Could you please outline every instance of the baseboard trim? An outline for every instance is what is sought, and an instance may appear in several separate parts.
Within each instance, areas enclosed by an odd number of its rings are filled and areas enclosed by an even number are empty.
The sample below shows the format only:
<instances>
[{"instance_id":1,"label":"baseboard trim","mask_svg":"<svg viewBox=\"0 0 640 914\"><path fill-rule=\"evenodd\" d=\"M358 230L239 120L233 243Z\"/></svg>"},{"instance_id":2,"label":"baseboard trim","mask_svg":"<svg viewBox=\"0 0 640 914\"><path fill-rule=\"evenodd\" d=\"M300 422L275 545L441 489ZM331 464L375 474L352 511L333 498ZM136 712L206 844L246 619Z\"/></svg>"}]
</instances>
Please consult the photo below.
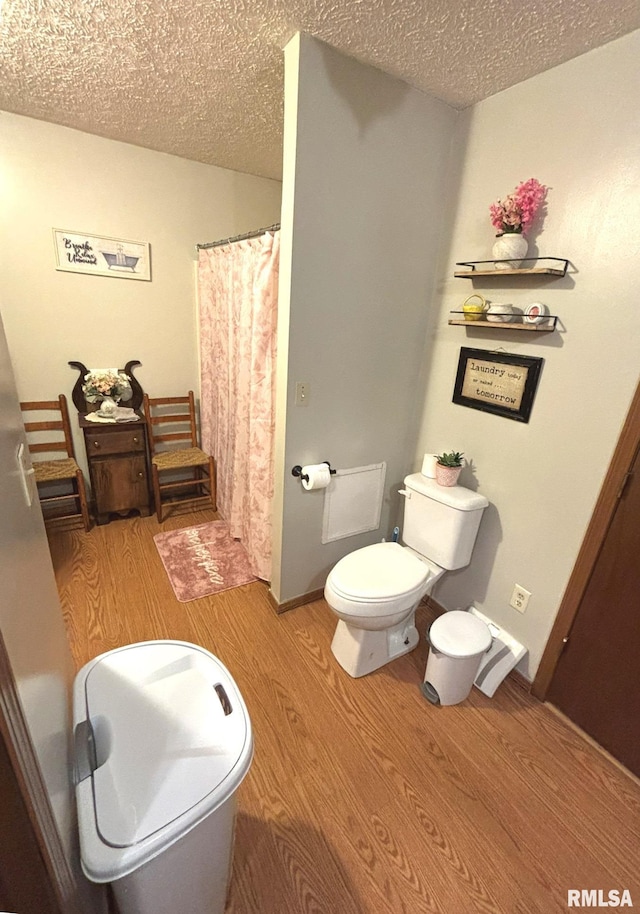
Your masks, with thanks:
<instances>
[{"instance_id":1,"label":"baseboard trim","mask_svg":"<svg viewBox=\"0 0 640 914\"><path fill-rule=\"evenodd\" d=\"M297 607L322 599L324 594L324 589L319 589L301 595L285 602L279 603L274 596L271 590L268 591L268 599L277 614L281 614Z\"/></svg>"},{"instance_id":2,"label":"baseboard trim","mask_svg":"<svg viewBox=\"0 0 640 914\"><path fill-rule=\"evenodd\" d=\"M444 614L447 610L440 604L434 599L431 596L427 595L422 599L421 603L431 610L434 614L438 616Z\"/></svg>"},{"instance_id":3,"label":"baseboard trim","mask_svg":"<svg viewBox=\"0 0 640 914\"><path fill-rule=\"evenodd\" d=\"M610 762L633 782L636 786L640 786L640 778L633 772L627 768L592 737L568 717L558 708L549 702L545 701L544 706L558 718L563 721L566 726L581 737L581 738L595 749L599 754Z\"/></svg>"},{"instance_id":4,"label":"baseboard trim","mask_svg":"<svg viewBox=\"0 0 640 914\"><path fill-rule=\"evenodd\" d=\"M514 669L509 673L507 678L511 678L514 684L529 694L532 694L532 687L533 683L517 670Z\"/></svg>"}]
</instances>

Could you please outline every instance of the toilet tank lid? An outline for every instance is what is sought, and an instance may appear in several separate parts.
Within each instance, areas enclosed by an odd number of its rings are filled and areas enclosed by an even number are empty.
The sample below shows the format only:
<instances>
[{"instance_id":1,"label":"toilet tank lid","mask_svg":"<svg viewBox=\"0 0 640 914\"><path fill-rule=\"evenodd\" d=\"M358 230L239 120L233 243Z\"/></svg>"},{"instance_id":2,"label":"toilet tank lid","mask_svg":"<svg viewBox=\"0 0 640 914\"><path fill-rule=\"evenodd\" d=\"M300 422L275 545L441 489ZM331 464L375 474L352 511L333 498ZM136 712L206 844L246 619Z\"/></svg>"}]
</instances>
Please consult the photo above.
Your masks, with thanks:
<instances>
[{"instance_id":1,"label":"toilet tank lid","mask_svg":"<svg viewBox=\"0 0 640 914\"><path fill-rule=\"evenodd\" d=\"M485 496L459 485L448 487L439 485L435 480L424 476L420 472L408 476L403 480L406 487L452 508L462 511L473 511L486 508L489 503Z\"/></svg>"}]
</instances>

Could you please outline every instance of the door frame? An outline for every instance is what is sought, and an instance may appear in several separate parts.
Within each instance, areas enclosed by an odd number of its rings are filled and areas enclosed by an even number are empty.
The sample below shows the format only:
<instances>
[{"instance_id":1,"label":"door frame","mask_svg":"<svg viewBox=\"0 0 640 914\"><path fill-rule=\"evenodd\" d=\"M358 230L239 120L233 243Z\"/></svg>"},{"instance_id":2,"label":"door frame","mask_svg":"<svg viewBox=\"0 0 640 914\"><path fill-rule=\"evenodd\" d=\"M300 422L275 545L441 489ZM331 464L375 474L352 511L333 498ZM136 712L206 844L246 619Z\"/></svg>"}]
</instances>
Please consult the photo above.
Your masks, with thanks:
<instances>
[{"instance_id":1,"label":"door frame","mask_svg":"<svg viewBox=\"0 0 640 914\"><path fill-rule=\"evenodd\" d=\"M37 845L44 868L40 869L36 857L23 861L26 866L33 865L33 879L40 878L43 889L56 899L59 907L51 914L80 914L80 910L74 899L76 894L74 879L66 858L34 747L31 739L3 638L0 631L0 738L3 742L15 776L17 787L27 815L16 824L26 831L30 831ZM11 885L11 872L1 874ZM11 834L4 836L11 842Z\"/></svg>"},{"instance_id":2,"label":"door frame","mask_svg":"<svg viewBox=\"0 0 640 914\"><path fill-rule=\"evenodd\" d=\"M582 544L562 599L556 619L547 643L531 689L532 694L543 702L548 692L555 670L570 633L626 483L629 471L640 445L640 386L639 382L619 437Z\"/></svg>"}]
</instances>

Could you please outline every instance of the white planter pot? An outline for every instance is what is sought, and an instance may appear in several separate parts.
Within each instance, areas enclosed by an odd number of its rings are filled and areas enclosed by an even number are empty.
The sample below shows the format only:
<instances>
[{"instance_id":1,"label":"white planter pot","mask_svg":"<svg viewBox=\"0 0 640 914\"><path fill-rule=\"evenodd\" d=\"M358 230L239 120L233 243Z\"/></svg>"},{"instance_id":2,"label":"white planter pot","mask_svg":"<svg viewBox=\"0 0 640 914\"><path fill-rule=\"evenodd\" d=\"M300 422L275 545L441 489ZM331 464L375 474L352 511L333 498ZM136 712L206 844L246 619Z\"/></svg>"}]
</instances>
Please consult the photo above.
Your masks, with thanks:
<instances>
[{"instance_id":1,"label":"white planter pot","mask_svg":"<svg viewBox=\"0 0 640 914\"><path fill-rule=\"evenodd\" d=\"M525 258L528 251L528 243L526 239L522 234L514 233L506 233L498 237L492 248L492 255L494 260L499 261L504 261L495 264L495 269L499 270L516 269L520 267L523 258Z\"/></svg>"},{"instance_id":2,"label":"white planter pot","mask_svg":"<svg viewBox=\"0 0 640 914\"><path fill-rule=\"evenodd\" d=\"M490 322L512 322L514 315L514 310L512 304L493 303L488 309L486 316L486 320Z\"/></svg>"}]
</instances>

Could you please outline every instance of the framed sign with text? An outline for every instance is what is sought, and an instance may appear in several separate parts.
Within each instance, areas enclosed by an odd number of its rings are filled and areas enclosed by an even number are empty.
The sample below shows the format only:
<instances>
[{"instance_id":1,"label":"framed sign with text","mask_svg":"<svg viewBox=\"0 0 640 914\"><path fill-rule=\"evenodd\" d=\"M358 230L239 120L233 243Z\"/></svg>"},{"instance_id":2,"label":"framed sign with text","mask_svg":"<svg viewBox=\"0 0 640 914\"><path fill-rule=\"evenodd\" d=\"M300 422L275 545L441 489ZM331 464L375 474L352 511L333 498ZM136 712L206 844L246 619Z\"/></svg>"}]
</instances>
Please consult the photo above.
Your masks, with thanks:
<instances>
[{"instance_id":1,"label":"framed sign with text","mask_svg":"<svg viewBox=\"0 0 640 914\"><path fill-rule=\"evenodd\" d=\"M57 270L146 281L151 281L150 262L150 247L148 243L57 229L53 229L54 245Z\"/></svg>"},{"instance_id":2,"label":"framed sign with text","mask_svg":"<svg viewBox=\"0 0 640 914\"><path fill-rule=\"evenodd\" d=\"M518 421L528 422L543 362L542 358L521 356L507 353L461 347L458 368L454 387L453 402L462 405Z\"/></svg>"}]
</instances>

